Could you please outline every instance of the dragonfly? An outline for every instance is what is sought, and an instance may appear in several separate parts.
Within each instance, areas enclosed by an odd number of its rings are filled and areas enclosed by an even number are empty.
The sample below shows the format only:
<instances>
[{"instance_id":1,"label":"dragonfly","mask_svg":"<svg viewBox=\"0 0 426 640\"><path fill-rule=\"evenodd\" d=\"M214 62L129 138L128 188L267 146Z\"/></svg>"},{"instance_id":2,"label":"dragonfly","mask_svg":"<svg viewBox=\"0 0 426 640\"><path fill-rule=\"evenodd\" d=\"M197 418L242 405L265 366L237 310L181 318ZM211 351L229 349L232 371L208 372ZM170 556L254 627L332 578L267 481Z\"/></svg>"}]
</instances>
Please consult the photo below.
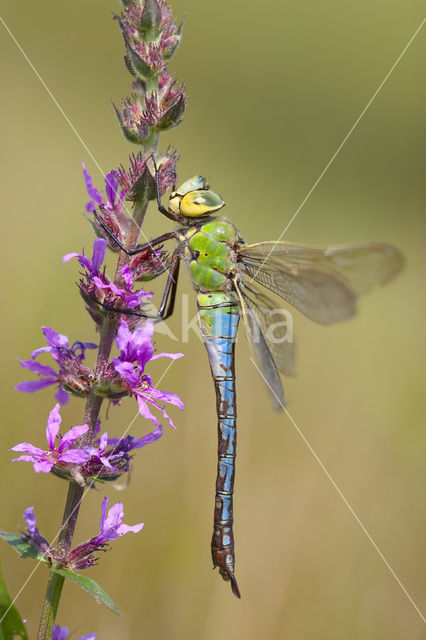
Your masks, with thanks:
<instances>
[{"instance_id":1,"label":"dragonfly","mask_svg":"<svg viewBox=\"0 0 426 640\"><path fill-rule=\"evenodd\" d=\"M167 281L157 314L151 315L138 310L115 307L96 301L110 311L164 321L173 313L181 261L187 265L196 295L201 336L207 351L216 397L218 439L218 455L211 551L214 568L218 568L223 579L230 583L234 596L241 597L235 574L235 559L233 525L233 500L237 429L235 359L235 345L239 323L241 319L256 362L270 392L273 403L277 408L284 408L284 393L279 372L292 376L295 360L294 343L286 338L285 323L276 323L274 316L276 305L270 293L276 294L311 320L326 325L346 320L355 314L358 296L388 282L400 271L404 263L403 255L392 245L378 242L321 246L280 241L246 244L233 223L227 218L216 215L226 204L221 196L212 190L202 176L196 175L172 191L166 208L161 201L157 179L157 202L159 211L177 224L177 228L130 250L123 245L95 211L97 221L123 252L132 255L159 247L173 239L176 244L170 256Z\"/></svg>"}]
</instances>

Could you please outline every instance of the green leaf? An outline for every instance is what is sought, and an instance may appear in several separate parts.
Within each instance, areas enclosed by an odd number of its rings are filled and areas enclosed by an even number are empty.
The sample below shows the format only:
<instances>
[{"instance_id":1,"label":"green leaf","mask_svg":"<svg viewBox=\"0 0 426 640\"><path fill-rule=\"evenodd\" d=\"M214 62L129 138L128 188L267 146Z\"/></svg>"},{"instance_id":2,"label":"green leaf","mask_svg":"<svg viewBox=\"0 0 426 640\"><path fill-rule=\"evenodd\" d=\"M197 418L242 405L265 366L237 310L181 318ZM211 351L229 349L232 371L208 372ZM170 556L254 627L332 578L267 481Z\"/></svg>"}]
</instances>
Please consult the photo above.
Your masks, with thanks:
<instances>
[{"instance_id":1,"label":"green leaf","mask_svg":"<svg viewBox=\"0 0 426 640\"><path fill-rule=\"evenodd\" d=\"M21 557L31 557L38 560L45 562L46 564L50 564L49 559L33 544L24 538L20 535L6 532L0 532L0 537L4 539L8 544L10 544Z\"/></svg>"},{"instance_id":2,"label":"green leaf","mask_svg":"<svg viewBox=\"0 0 426 640\"><path fill-rule=\"evenodd\" d=\"M28 636L23 622L20 615L17 610L13 605L9 594L6 585L0 565L0 640L28 640Z\"/></svg>"},{"instance_id":3,"label":"green leaf","mask_svg":"<svg viewBox=\"0 0 426 640\"><path fill-rule=\"evenodd\" d=\"M122 615L116 606L100 585L92 579L81 575L72 570L63 568L64 569L54 569L55 572L77 584L95 598L97 601L102 603L115 613Z\"/></svg>"}]
</instances>

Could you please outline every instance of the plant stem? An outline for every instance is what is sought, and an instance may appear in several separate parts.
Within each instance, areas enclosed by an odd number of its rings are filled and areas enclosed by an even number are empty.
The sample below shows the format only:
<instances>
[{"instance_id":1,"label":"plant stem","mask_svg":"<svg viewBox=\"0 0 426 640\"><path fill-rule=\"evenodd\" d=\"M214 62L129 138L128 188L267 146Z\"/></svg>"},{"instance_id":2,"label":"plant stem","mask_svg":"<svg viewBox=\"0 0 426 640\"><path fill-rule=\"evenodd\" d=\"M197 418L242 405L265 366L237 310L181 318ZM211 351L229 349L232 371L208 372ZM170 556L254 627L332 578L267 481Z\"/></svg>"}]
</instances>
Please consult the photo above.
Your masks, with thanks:
<instances>
[{"instance_id":1,"label":"plant stem","mask_svg":"<svg viewBox=\"0 0 426 640\"><path fill-rule=\"evenodd\" d=\"M67 497L59 536L57 549L62 557L66 558L71 550L71 546L79 511L85 488L71 480L69 484ZM44 600L37 640L50 640L52 636L52 631L63 587L64 578L51 570ZM94 370L95 376L101 376L108 362L113 342L116 335L119 321L118 314L108 314L105 318L102 326L96 364ZM89 424L89 430L82 440L82 445L91 444L93 440L94 432L99 415L103 399L91 391L87 399L84 415L84 424ZM126 249L136 246L149 201L141 201L135 203L133 214L134 223L131 227L125 239ZM122 286L121 269L127 264L129 257L126 253L121 251L118 258L114 281L117 286Z\"/></svg>"},{"instance_id":2,"label":"plant stem","mask_svg":"<svg viewBox=\"0 0 426 640\"><path fill-rule=\"evenodd\" d=\"M51 570L49 578L48 585L42 611L40 625L38 633L38 640L46 638L47 639L51 638L57 610L65 578Z\"/></svg>"}]
</instances>

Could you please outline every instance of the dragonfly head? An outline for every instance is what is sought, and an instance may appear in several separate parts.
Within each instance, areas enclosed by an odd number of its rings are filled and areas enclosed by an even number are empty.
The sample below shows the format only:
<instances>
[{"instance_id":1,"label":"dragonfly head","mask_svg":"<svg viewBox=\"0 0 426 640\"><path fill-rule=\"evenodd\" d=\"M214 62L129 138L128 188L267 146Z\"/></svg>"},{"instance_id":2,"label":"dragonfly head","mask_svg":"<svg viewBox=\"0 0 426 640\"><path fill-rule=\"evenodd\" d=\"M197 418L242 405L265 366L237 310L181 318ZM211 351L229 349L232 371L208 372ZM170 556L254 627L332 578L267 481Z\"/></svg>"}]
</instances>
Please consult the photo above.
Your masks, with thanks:
<instances>
[{"instance_id":1,"label":"dragonfly head","mask_svg":"<svg viewBox=\"0 0 426 640\"><path fill-rule=\"evenodd\" d=\"M185 218L194 218L208 215L217 211L222 208L225 204L221 196L209 189L207 182L202 176L197 175L183 183L177 190L172 192L169 201L168 208L171 213L177 216L182 216Z\"/></svg>"}]
</instances>

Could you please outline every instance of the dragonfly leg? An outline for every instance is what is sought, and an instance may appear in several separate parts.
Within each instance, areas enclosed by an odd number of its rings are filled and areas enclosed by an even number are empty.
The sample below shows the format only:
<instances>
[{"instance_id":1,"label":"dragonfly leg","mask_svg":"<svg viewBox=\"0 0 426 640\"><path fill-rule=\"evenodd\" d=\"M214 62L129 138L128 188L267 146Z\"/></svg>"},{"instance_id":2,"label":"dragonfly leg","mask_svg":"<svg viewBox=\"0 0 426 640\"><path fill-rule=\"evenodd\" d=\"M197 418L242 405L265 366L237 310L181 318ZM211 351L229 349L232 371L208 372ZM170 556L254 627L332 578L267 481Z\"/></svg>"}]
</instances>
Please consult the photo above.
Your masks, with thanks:
<instances>
[{"instance_id":1,"label":"dragonfly leg","mask_svg":"<svg viewBox=\"0 0 426 640\"><path fill-rule=\"evenodd\" d=\"M98 300L92 293L91 297L97 304L109 311L125 315L137 316L156 321L163 321L172 315L174 308L177 286L180 262L180 258L179 254L176 250L172 257L170 268L166 284L157 314L150 314L130 308L121 308L106 304Z\"/></svg>"},{"instance_id":2,"label":"dragonfly leg","mask_svg":"<svg viewBox=\"0 0 426 640\"><path fill-rule=\"evenodd\" d=\"M171 316L174 310L180 264L180 257L178 251L175 251L172 257L171 263L167 280L161 303L159 308L158 315L164 320Z\"/></svg>"},{"instance_id":3,"label":"dragonfly leg","mask_svg":"<svg viewBox=\"0 0 426 640\"><path fill-rule=\"evenodd\" d=\"M154 165L155 173L156 192L157 204L158 210L164 215L168 218L176 222L177 220L177 216L168 211L168 209L162 204L160 195L159 180L159 174L156 162L154 157L152 157ZM176 190L174 186L173 191Z\"/></svg>"},{"instance_id":4,"label":"dragonfly leg","mask_svg":"<svg viewBox=\"0 0 426 640\"><path fill-rule=\"evenodd\" d=\"M176 237L174 231L165 233L152 240L145 243L141 243L132 249L127 249L123 244L100 218L97 212L94 210L94 215L98 223L119 248L128 255L134 255L143 251L147 249L152 249L168 240Z\"/></svg>"}]
</instances>

